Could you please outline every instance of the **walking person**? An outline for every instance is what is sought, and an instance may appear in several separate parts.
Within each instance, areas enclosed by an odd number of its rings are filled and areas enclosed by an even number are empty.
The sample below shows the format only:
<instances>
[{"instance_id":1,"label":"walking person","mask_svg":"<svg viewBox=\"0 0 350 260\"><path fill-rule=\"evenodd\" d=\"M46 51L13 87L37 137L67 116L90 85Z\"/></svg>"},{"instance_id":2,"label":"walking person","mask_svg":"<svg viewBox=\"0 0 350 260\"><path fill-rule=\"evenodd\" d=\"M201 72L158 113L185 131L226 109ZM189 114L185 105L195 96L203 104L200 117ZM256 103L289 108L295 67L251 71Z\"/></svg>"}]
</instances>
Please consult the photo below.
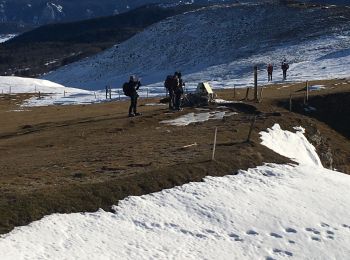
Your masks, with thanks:
<instances>
[{"instance_id":1,"label":"walking person","mask_svg":"<svg viewBox=\"0 0 350 260\"><path fill-rule=\"evenodd\" d=\"M130 97L129 116L130 117L141 115L141 113L137 113L137 100L139 96L137 92L137 91L141 85L140 81L134 76L130 76L129 81L129 82L124 83L123 88L124 93L125 95Z\"/></svg>"},{"instance_id":2,"label":"walking person","mask_svg":"<svg viewBox=\"0 0 350 260\"><path fill-rule=\"evenodd\" d=\"M184 92L183 87L185 84L182 78L182 76L181 72L175 72L175 75L177 75L178 81L178 83L176 89L174 89L174 100L175 110L181 111L182 110L181 105L181 98Z\"/></svg>"},{"instance_id":3,"label":"walking person","mask_svg":"<svg viewBox=\"0 0 350 260\"><path fill-rule=\"evenodd\" d=\"M268 77L268 81L272 81L273 66L270 62L267 67Z\"/></svg>"},{"instance_id":4,"label":"walking person","mask_svg":"<svg viewBox=\"0 0 350 260\"><path fill-rule=\"evenodd\" d=\"M287 70L289 69L289 65L286 61L286 59L284 59L282 63L281 68L283 72L283 80L286 80L287 78Z\"/></svg>"}]
</instances>

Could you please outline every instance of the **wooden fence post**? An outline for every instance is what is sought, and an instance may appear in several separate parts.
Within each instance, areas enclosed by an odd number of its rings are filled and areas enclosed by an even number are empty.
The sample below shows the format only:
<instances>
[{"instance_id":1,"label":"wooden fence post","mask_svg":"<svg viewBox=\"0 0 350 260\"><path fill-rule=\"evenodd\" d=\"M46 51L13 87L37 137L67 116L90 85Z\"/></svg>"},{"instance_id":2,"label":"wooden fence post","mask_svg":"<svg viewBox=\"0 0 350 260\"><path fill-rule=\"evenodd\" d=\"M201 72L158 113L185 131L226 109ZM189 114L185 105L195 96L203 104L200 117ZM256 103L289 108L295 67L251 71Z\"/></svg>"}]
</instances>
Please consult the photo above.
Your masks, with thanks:
<instances>
[{"instance_id":1,"label":"wooden fence post","mask_svg":"<svg viewBox=\"0 0 350 260\"><path fill-rule=\"evenodd\" d=\"M213 148L212 156L212 160L215 160L215 152L216 148L217 134L217 126L215 129L214 139Z\"/></svg>"},{"instance_id":2,"label":"wooden fence post","mask_svg":"<svg viewBox=\"0 0 350 260\"><path fill-rule=\"evenodd\" d=\"M233 98L236 98L236 86L234 84L234 89Z\"/></svg>"},{"instance_id":3,"label":"wooden fence post","mask_svg":"<svg viewBox=\"0 0 350 260\"><path fill-rule=\"evenodd\" d=\"M257 81L258 71L258 67L256 66L254 66L254 101L257 102L258 100L258 85Z\"/></svg>"},{"instance_id":4,"label":"wooden fence post","mask_svg":"<svg viewBox=\"0 0 350 260\"><path fill-rule=\"evenodd\" d=\"M265 88L261 87L260 89L260 93L259 102L261 102L263 97L263 89Z\"/></svg>"},{"instance_id":5,"label":"wooden fence post","mask_svg":"<svg viewBox=\"0 0 350 260\"><path fill-rule=\"evenodd\" d=\"M249 90L251 88L248 87L246 91L245 101L246 100L248 100Z\"/></svg>"},{"instance_id":6,"label":"wooden fence post","mask_svg":"<svg viewBox=\"0 0 350 260\"><path fill-rule=\"evenodd\" d=\"M109 86L109 99L112 99L112 95L111 86Z\"/></svg>"},{"instance_id":7,"label":"wooden fence post","mask_svg":"<svg viewBox=\"0 0 350 260\"><path fill-rule=\"evenodd\" d=\"M307 80L306 82L306 102L308 102L309 96L309 85Z\"/></svg>"}]
</instances>

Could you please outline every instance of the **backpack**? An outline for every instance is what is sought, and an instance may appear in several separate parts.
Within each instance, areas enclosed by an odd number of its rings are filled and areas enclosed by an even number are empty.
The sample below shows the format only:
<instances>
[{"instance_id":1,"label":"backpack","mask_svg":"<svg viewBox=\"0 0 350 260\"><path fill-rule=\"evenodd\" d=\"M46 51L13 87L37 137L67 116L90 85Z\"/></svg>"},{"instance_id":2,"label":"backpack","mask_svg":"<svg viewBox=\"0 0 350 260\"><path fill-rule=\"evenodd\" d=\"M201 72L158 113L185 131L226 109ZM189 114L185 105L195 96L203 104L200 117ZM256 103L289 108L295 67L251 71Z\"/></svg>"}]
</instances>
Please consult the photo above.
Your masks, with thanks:
<instances>
[{"instance_id":1,"label":"backpack","mask_svg":"<svg viewBox=\"0 0 350 260\"><path fill-rule=\"evenodd\" d=\"M175 76L171 75L168 75L166 78L165 83L164 81L164 86L167 90L171 90L173 86L173 77Z\"/></svg>"},{"instance_id":2,"label":"backpack","mask_svg":"<svg viewBox=\"0 0 350 260\"><path fill-rule=\"evenodd\" d=\"M131 90L129 85L128 82L125 82L123 85L123 91L125 96L130 96L131 94Z\"/></svg>"}]
</instances>

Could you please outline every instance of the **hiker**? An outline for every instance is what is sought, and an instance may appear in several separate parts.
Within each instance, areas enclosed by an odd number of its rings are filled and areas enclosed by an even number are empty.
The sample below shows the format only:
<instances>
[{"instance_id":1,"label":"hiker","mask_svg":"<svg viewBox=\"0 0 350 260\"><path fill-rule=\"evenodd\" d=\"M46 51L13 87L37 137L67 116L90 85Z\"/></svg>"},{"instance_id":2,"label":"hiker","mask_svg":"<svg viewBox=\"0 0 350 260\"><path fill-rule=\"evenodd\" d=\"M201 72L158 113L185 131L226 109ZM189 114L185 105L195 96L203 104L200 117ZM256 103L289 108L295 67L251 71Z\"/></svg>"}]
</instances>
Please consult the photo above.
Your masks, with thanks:
<instances>
[{"instance_id":1,"label":"hiker","mask_svg":"<svg viewBox=\"0 0 350 260\"><path fill-rule=\"evenodd\" d=\"M283 80L286 80L287 76L287 70L289 69L289 65L284 58L284 61L282 63L281 68L283 72Z\"/></svg>"},{"instance_id":2,"label":"hiker","mask_svg":"<svg viewBox=\"0 0 350 260\"><path fill-rule=\"evenodd\" d=\"M273 66L270 62L267 67L268 77L268 81L272 81Z\"/></svg>"},{"instance_id":3,"label":"hiker","mask_svg":"<svg viewBox=\"0 0 350 260\"><path fill-rule=\"evenodd\" d=\"M123 88L123 90L125 95L130 97L129 116L130 117L141 115L141 113L137 113L136 111L137 109L137 100L139 96L137 92L137 91L141 85L140 81L134 76L130 76L129 81L129 82L124 83Z\"/></svg>"},{"instance_id":4,"label":"hiker","mask_svg":"<svg viewBox=\"0 0 350 260\"><path fill-rule=\"evenodd\" d=\"M174 90L177 89L177 88L179 84L179 80L176 71L174 75L168 75L164 83L164 87L165 87L169 94L169 108L170 110L174 110L175 108L175 95Z\"/></svg>"},{"instance_id":5,"label":"hiker","mask_svg":"<svg viewBox=\"0 0 350 260\"><path fill-rule=\"evenodd\" d=\"M183 86L185 86L185 83L183 81L181 72L175 72L176 77L177 75L178 81L177 87L174 90L174 102L175 110L181 111L182 110L181 105L181 98L184 92L183 90Z\"/></svg>"}]
</instances>

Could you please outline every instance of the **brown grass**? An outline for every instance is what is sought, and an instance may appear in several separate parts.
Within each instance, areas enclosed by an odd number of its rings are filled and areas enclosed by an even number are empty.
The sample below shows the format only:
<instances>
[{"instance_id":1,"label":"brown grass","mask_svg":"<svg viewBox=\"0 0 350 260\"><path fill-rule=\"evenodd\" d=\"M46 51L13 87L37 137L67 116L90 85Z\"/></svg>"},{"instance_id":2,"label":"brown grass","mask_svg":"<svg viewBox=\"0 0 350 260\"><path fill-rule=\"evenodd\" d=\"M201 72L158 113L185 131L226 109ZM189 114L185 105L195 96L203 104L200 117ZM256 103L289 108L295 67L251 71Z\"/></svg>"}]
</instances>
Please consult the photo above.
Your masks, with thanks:
<instances>
[{"instance_id":1,"label":"brown grass","mask_svg":"<svg viewBox=\"0 0 350 260\"><path fill-rule=\"evenodd\" d=\"M238 115L191 125L184 127L177 127L160 124L160 121L176 117L195 110L190 107L179 113L168 113L166 107L147 106L143 104L159 101L155 99L141 100L139 110L144 115L134 118L127 118L128 102L112 102L92 105L58 106L31 108L24 112L12 112L29 95L0 96L0 193L0 233L7 232L17 225L24 225L45 215L56 212L96 211L99 207L109 210L111 206L128 195L139 195L157 191L192 181L201 181L206 175L219 176L235 173L239 170L257 166L267 162L284 163L290 161L260 145L259 132L276 123L287 129L300 125L306 128L309 137L320 136L320 144L315 144L320 154L330 149L333 155L333 167L350 174L350 147L348 138L334 130L326 121L311 114L305 114L302 109L303 93L299 91L305 84L301 83L281 88L281 84L264 88L262 103L248 101L239 105L230 105L228 109L239 113ZM349 93L350 85L344 80L316 82L327 85L327 89L311 93L309 104L319 106L322 102L311 103L313 98L333 95L334 100L338 98L337 93ZM218 142L215 161L210 161L214 130L218 126ZM252 115L258 115L250 143L246 141ZM289 113L287 104L290 93L295 97L294 106L298 113ZM218 97L233 100L233 90L218 91ZM236 91L236 100L244 98L245 90L241 89ZM194 143L198 145L183 148ZM345 118L339 115L339 121ZM211 110L218 109L212 105Z\"/></svg>"}]
</instances>

